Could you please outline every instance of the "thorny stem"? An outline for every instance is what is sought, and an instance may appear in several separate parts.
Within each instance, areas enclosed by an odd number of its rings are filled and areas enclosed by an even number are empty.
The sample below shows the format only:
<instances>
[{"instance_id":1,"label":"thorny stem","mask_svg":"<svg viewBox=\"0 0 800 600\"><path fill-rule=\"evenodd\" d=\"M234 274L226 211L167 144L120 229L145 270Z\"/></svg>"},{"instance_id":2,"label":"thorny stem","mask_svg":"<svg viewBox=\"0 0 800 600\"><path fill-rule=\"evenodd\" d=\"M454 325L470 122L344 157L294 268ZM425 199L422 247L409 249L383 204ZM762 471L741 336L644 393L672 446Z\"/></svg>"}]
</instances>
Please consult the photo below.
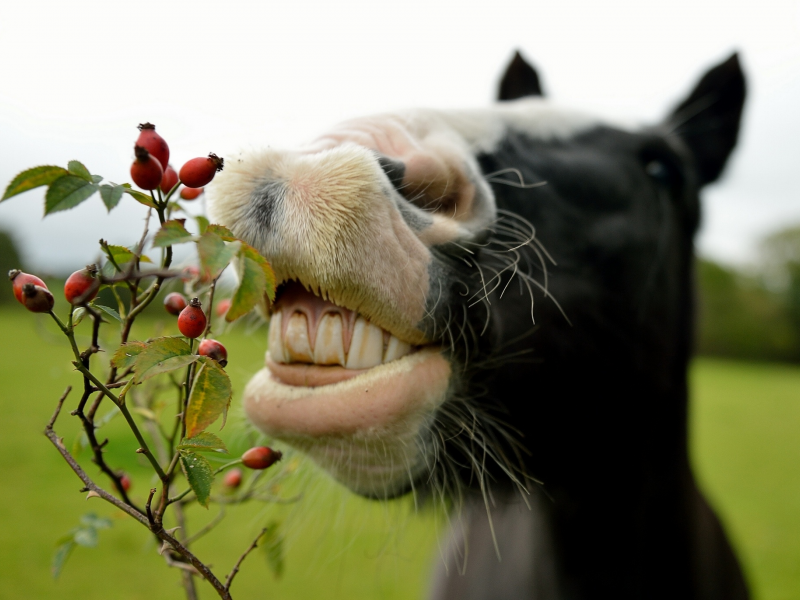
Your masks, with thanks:
<instances>
[{"instance_id":1,"label":"thorny stem","mask_svg":"<svg viewBox=\"0 0 800 600\"><path fill-rule=\"evenodd\" d=\"M166 482L166 475L144 439L137 425L127 407L126 403L112 392L79 361L74 361L73 365L79 370L99 388L101 392L110 398L119 408L140 445L142 452L148 459L158 475L162 482Z\"/></svg>"},{"instance_id":2,"label":"thorny stem","mask_svg":"<svg viewBox=\"0 0 800 600\"><path fill-rule=\"evenodd\" d=\"M238 572L243 561L257 546L258 542L268 529L265 526L251 544L240 557L227 577L225 585L225 589L229 591L234 578Z\"/></svg>"},{"instance_id":3,"label":"thorny stem","mask_svg":"<svg viewBox=\"0 0 800 600\"><path fill-rule=\"evenodd\" d=\"M223 600L232 600L229 590L213 573L207 566L203 563L185 546L160 526L151 526L145 514L131 506L123 502L96 485L77 462L65 446L62 439L57 436L54 429L54 425L61 410L64 402L71 389L69 386L58 402L57 407L46 427L44 433L85 486L81 491L88 491L91 495L98 496L115 506L151 530L155 535L169 546L178 555L188 562L208 581Z\"/></svg>"},{"instance_id":4,"label":"thorny stem","mask_svg":"<svg viewBox=\"0 0 800 600\"><path fill-rule=\"evenodd\" d=\"M207 310L206 309L207 319L207 323L206 328L203 334L203 339L206 339L211 332L212 322L213 307L215 292L216 285L222 273L222 270L217 277L212 281L210 288L210 292Z\"/></svg>"}]
</instances>

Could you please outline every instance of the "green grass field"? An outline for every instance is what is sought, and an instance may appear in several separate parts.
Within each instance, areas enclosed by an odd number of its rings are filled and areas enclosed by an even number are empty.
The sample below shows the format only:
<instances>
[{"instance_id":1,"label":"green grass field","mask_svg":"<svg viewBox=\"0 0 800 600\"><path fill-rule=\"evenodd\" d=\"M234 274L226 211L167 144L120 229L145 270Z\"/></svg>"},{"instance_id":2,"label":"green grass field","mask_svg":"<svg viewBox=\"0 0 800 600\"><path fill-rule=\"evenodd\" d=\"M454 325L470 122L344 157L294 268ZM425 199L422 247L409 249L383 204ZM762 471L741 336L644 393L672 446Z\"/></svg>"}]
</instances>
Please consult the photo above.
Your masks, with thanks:
<instances>
[{"instance_id":1,"label":"green grass field","mask_svg":"<svg viewBox=\"0 0 800 600\"><path fill-rule=\"evenodd\" d=\"M0 362L0 466L3 484L0 489L0 598L161 599L182 598L176 570L166 568L143 528L98 499L86 500L79 481L41 433L59 397L68 383L77 386L81 382L70 366L68 347L46 318L30 314L15 306L0 309L0 340L5 351ZM701 360L693 368L692 442L698 477L725 520L738 547L757 599L800 598L800 369L780 366ZM193 547L222 576L262 526L274 520L281 522L286 542L285 574L278 582L271 576L264 556L258 551L248 558L232 589L235 597L245 599L422 598L438 550L437 537L445 530L440 514L416 515L409 500L383 504L354 498L318 474L304 461L290 457L285 464L298 466L278 494L286 498L301 490L303 498L291 504L249 504L230 509L223 524ZM87 511L110 517L115 526L101 532L99 547L75 550L58 581L53 581L49 571L56 540L71 529ZM241 327L222 337L231 353L228 370L237 393L262 363L265 346L264 329L245 336ZM141 503L152 483L121 422L112 422L106 434L114 441L108 446L109 463L132 473L134 498ZM221 434L234 453L252 443L254 433L234 414ZM56 428L69 447L79 432L74 419L65 411ZM217 514L195 506L188 514L190 530L196 530ZM200 583L201 595L205 600L216 597L208 585ZM97 473L86 452L80 456L90 475ZM146 327L158 329L168 324L149 321Z\"/></svg>"}]
</instances>

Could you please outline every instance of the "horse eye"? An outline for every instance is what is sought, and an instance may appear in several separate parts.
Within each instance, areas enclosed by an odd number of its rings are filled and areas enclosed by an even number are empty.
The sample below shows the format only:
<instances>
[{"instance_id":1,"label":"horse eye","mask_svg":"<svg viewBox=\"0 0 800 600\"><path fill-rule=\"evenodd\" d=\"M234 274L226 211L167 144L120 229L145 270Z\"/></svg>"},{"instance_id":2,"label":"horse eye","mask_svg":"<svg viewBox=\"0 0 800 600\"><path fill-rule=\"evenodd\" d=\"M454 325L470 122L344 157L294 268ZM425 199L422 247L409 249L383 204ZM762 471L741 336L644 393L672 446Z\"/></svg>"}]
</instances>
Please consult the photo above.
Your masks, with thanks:
<instances>
[{"instance_id":1,"label":"horse eye","mask_svg":"<svg viewBox=\"0 0 800 600\"><path fill-rule=\"evenodd\" d=\"M645 170L646 174L657 183L664 186L670 186L674 181L673 173L662 161L656 160L646 163Z\"/></svg>"}]
</instances>

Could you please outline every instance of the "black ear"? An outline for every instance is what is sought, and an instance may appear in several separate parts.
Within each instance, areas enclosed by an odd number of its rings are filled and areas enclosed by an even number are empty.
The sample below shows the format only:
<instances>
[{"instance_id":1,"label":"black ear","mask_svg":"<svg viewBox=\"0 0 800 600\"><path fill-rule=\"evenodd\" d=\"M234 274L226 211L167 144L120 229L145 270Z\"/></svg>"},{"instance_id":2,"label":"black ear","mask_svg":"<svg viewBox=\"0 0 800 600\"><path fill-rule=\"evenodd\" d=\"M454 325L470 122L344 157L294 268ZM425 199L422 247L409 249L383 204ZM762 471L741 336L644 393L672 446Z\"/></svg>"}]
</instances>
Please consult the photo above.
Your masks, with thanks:
<instances>
[{"instance_id":1,"label":"black ear","mask_svg":"<svg viewBox=\"0 0 800 600\"><path fill-rule=\"evenodd\" d=\"M719 177L737 141L744 100L746 95L744 75L738 58L738 54L734 53L731 57L705 74L689 97L674 110L667 122L670 131L683 139L694 155L702 185L712 182Z\"/></svg>"},{"instance_id":2,"label":"black ear","mask_svg":"<svg viewBox=\"0 0 800 600\"><path fill-rule=\"evenodd\" d=\"M506 70L499 87L498 99L501 101L518 99L527 96L544 96L541 87L539 77L535 69L527 62L522 57L517 50L514 57Z\"/></svg>"}]
</instances>

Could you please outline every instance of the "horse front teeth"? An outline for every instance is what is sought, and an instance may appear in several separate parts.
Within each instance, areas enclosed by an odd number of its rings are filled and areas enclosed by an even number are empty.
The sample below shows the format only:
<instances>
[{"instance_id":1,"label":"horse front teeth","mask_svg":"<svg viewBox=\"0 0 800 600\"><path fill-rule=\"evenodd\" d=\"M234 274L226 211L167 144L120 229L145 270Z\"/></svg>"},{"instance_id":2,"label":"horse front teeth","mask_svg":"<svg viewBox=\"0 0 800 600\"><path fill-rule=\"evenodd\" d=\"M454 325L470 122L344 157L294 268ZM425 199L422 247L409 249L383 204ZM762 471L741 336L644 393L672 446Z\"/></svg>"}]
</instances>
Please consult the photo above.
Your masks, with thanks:
<instances>
[{"instance_id":1,"label":"horse front teeth","mask_svg":"<svg viewBox=\"0 0 800 600\"><path fill-rule=\"evenodd\" d=\"M383 333L381 329L369 323L362 317L358 317L354 326L352 338L345 367L349 369L359 369L370 368L381 364L383 356Z\"/></svg>"},{"instance_id":2,"label":"horse front teeth","mask_svg":"<svg viewBox=\"0 0 800 600\"><path fill-rule=\"evenodd\" d=\"M318 325L316 338L314 348L314 363L322 365L342 365L346 364L342 319L339 314L326 313L321 319Z\"/></svg>"},{"instance_id":3,"label":"horse front teeth","mask_svg":"<svg viewBox=\"0 0 800 600\"><path fill-rule=\"evenodd\" d=\"M353 322L347 323L338 312L324 313L316 325L316 334L312 344L308 319L306 315L300 312L294 312L289 316L279 311L271 316L268 344L268 352L272 361L279 363L307 363L321 365L338 365L350 369L366 369L396 360L412 352L413 347L367 321L364 317L358 316ZM352 326L349 349L345 351L346 330ZM282 321L288 317L285 325Z\"/></svg>"},{"instance_id":4,"label":"horse front teeth","mask_svg":"<svg viewBox=\"0 0 800 600\"><path fill-rule=\"evenodd\" d=\"M294 313L289 319L284 336L284 344L286 351L293 362L314 362L314 357L309 340L307 319L305 315L301 313Z\"/></svg>"}]
</instances>

